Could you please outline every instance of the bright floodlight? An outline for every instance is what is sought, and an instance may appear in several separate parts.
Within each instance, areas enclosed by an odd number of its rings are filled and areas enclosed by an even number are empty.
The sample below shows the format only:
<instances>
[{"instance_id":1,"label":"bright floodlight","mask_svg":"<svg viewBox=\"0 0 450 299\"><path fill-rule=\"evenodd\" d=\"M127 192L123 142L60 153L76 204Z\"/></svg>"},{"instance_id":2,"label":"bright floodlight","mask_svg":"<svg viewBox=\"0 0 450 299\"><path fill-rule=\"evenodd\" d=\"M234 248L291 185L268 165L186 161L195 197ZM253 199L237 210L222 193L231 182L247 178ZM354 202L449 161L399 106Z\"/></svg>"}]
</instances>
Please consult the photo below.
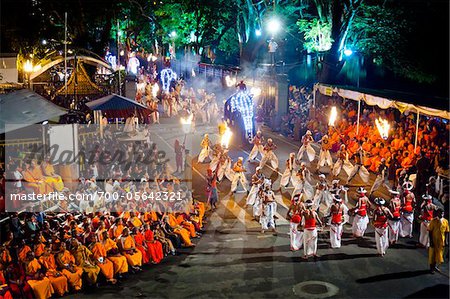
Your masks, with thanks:
<instances>
[{"instance_id":1,"label":"bright floodlight","mask_svg":"<svg viewBox=\"0 0 450 299\"><path fill-rule=\"evenodd\" d=\"M347 57L352 55L353 53L354 52L350 49L345 49L344 51L344 55L347 56Z\"/></svg>"},{"instance_id":2,"label":"bright floodlight","mask_svg":"<svg viewBox=\"0 0 450 299\"><path fill-rule=\"evenodd\" d=\"M261 30L260 29L256 29L255 31L255 35L257 36L261 36L262 34Z\"/></svg>"},{"instance_id":3,"label":"bright floodlight","mask_svg":"<svg viewBox=\"0 0 450 299\"><path fill-rule=\"evenodd\" d=\"M177 36L177 33L174 31L173 30L170 34L170 38L171 37L173 38Z\"/></svg>"},{"instance_id":4,"label":"bright floodlight","mask_svg":"<svg viewBox=\"0 0 450 299\"><path fill-rule=\"evenodd\" d=\"M268 31L273 34L275 34L280 31L281 27L281 22L277 19L274 18L274 19L269 20L267 27L268 27Z\"/></svg>"},{"instance_id":5,"label":"bright floodlight","mask_svg":"<svg viewBox=\"0 0 450 299\"><path fill-rule=\"evenodd\" d=\"M42 45L46 45L47 44L47 40L43 39L42 41Z\"/></svg>"}]
</instances>

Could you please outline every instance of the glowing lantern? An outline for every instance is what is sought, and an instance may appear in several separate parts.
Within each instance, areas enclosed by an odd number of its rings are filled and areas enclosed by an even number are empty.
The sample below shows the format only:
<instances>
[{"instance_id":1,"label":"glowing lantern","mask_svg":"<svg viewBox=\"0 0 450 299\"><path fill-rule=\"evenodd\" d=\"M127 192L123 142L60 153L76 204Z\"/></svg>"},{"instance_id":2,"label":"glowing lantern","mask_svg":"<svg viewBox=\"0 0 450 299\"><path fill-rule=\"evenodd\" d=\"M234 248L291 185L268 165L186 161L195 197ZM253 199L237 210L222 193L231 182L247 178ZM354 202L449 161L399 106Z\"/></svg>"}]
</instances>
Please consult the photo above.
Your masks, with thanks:
<instances>
[{"instance_id":1,"label":"glowing lantern","mask_svg":"<svg viewBox=\"0 0 450 299\"><path fill-rule=\"evenodd\" d=\"M232 132L228 126L226 126L224 134L222 136L221 141L221 145L222 147L227 149L231 140L232 134Z\"/></svg>"},{"instance_id":2,"label":"glowing lantern","mask_svg":"<svg viewBox=\"0 0 450 299\"><path fill-rule=\"evenodd\" d=\"M333 106L331 109L329 120L329 121L328 125L330 126L334 126L335 120L336 122L337 115L337 111L336 107Z\"/></svg>"},{"instance_id":3,"label":"glowing lantern","mask_svg":"<svg viewBox=\"0 0 450 299\"><path fill-rule=\"evenodd\" d=\"M387 140L389 136L390 125L388 121L384 119L380 118L379 118L375 120L375 121L377 128L382 139Z\"/></svg>"}]
</instances>

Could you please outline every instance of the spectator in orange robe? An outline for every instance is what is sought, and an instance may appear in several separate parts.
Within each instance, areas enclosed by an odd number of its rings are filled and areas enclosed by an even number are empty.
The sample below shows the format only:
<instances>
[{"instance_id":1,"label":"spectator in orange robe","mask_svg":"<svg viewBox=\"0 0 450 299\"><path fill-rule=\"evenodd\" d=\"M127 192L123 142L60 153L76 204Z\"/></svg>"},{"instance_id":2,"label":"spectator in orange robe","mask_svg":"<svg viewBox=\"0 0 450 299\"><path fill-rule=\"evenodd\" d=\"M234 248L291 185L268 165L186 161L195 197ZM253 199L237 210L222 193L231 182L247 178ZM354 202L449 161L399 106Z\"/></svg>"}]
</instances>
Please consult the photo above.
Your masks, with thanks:
<instances>
[{"instance_id":1,"label":"spectator in orange robe","mask_svg":"<svg viewBox=\"0 0 450 299\"><path fill-rule=\"evenodd\" d=\"M36 299L45 299L49 298L54 294L54 290L50 281L44 274L41 270L42 266L41 265L34 256L34 253L30 251L27 254L25 262L25 271L27 283L29 284L32 289Z\"/></svg>"},{"instance_id":2,"label":"spectator in orange robe","mask_svg":"<svg viewBox=\"0 0 450 299\"><path fill-rule=\"evenodd\" d=\"M57 254L56 259L57 263L63 274L68 280L69 284L73 290L77 291L81 290L82 284L82 276L83 272L82 268L76 266L74 257L66 248L66 242L61 242L59 251Z\"/></svg>"},{"instance_id":3,"label":"spectator in orange robe","mask_svg":"<svg viewBox=\"0 0 450 299\"><path fill-rule=\"evenodd\" d=\"M136 246L133 237L129 234L129 230L128 228L124 228L122 234L120 238L117 242L120 246L122 254L126 257L128 263L131 268L137 271L141 271L142 261L142 254L138 249L137 251Z\"/></svg>"},{"instance_id":4,"label":"spectator in orange robe","mask_svg":"<svg viewBox=\"0 0 450 299\"><path fill-rule=\"evenodd\" d=\"M136 248L142 253L142 258L143 264L148 264L150 261L150 257L148 253L148 249L146 245L144 236L137 227L134 227L132 230L132 236L133 236Z\"/></svg>"},{"instance_id":5,"label":"spectator in orange robe","mask_svg":"<svg viewBox=\"0 0 450 299\"><path fill-rule=\"evenodd\" d=\"M116 243L110 238L109 237L106 231L104 231L102 237L101 244L102 244L107 254L108 259L113 263L114 269L114 274L116 275L120 278L122 274L124 274L128 272L128 265L126 257L120 254L119 250Z\"/></svg>"},{"instance_id":6,"label":"spectator in orange robe","mask_svg":"<svg viewBox=\"0 0 450 299\"><path fill-rule=\"evenodd\" d=\"M152 259L153 263L160 263L164 256L162 244L154 239L154 234L149 225L147 224L145 225L144 226L144 232L145 242L147 247L148 253Z\"/></svg>"},{"instance_id":7,"label":"spectator in orange robe","mask_svg":"<svg viewBox=\"0 0 450 299\"><path fill-rule=\"evenodd\" d=\"M112 262L107 258L107 253L104 245L100 242L98 237L96 235L96 241L93 245L91 249L92 255L93 253L93 258L97 266L100 267L102 273L108 282L114 284L118 281L114 278L114 266Z\"/></svg>"},{"instance_id":8,"label":"spectator in orange robe","mask_svg":"<svg viewBox=\"0 0 450 299\"><path fill-rule=\"evenodd\" d=\"M68 286L68 280L61 272L57 270L56 262L54 256L51 252L51 247L46 246L43 253L39 259L40 264L46 269L46 276L50 281L52 285L55 292L58 296L62 296L69 291Z\"/></svg>"}]
</instances>

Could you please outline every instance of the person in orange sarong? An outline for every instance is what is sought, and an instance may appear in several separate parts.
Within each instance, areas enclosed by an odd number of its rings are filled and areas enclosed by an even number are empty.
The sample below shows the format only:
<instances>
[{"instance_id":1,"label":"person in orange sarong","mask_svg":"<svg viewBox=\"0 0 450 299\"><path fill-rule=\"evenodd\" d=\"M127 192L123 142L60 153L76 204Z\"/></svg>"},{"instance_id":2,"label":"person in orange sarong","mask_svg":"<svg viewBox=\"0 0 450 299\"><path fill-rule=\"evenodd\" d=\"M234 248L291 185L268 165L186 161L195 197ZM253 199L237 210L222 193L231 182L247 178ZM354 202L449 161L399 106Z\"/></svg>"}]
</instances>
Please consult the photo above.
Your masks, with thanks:
<instances>
[{"instance_id":1,"label":"person in orange sarong","mask_svg":"<svg viewBox=\"0 0 450 299\"><path fill-rule=\"evenodd\" d=\"M173 229L173 232L181 237L185 246L189 247L193 247L195 246L191 241L190 235L189 231L179 225L175 217L172 213L169 213L165 216L165 220L168 225Z\"/></svg>"},{"instance_id":2,"label":"person in orange sarong","mask_svg":"<svg viewBox=\"0 0 450 299\"><path fill-rule=\"evenodd\" d=\"M101 269L91 260L92 253L87 247L83 245L76 239L72 239L71 244L72 249L71 252L75 259L75 263L78 267L82 268L83 272L85 273L86 281L90 286L95 285L97 282L98 275Z\"/></svg>"},{"instance_id":3,"label":"person in orange sarong","mask_svg":"<svg viewBox=\"0 0 450 299\"><path fill-rule=\"evenodd\" d=\"M22 173L23 177L25 181L25 186L33 189L33 191L37 194L45 194L46 192L46 187L45 182L41 179L37 177L34 176L30 163L25 163L25 168Z\"/></svg>"},{"instance_id":4,"label":"person in orange sarong","mask_svg":"<svg viewBox=\"0 0 450 299\"><path fill-rule=\"evenodd\" d=\"M59 271L58 271L54 255L51 252L51 247L46 246L43 253L39 259L39 263L46 269L45 275L50 281L56 294L59 296L62 296L69 291L67 278Z\"/></svg>"},{"instance_id":5,"label":"person in orange sarong","mask_svg":"<svg viewBox=\"0 0 450 299\"><path fill-rule=\"evenodd\" d=\"M143 226L141 229L135 228L132 229L132 235L134 239L136 247L142 254L143 260L143 264L147 264L153 261L152 257L149 253L148 247L145 241L145 237L141 230L143 230Z\"/></svg>"},{"instance_id":6,"label":"person in orange sarong","mask_svg":"<svg viewBox=\"0 0 450 299\"><path fill-rule=\"evenodd\" d=\"M96 264L101 270L102 273L108 282L114 284L118 281L114 278L114 266L112 262L107 258L107 253L104 245L99 241L98 237L96 237L96 242L92 245L91 250L93 256L92 256Z\"/></svg>"},{"instance_id":7,"label":"person in orange sarong","mask_svg":"<svg viewBox=\"0 0 450 299\"><path fill-rule=\"evenodd\" d=\"M51 186L57 191L62 191L64 188L64 184L62 179L61 176L57 175L53 166L48 158L43 161L41 165L44 176Z\"/></svg>"},{"instance_id":8,"label":"person in orange sarong","mask_svg":"<svg viewBox=\"0 0 450 299\"><path fill-rule=\"evenodd\" d=\"M40 166L37 161L38 160L32 160L31 163L31 170L33 177L40 181L42 181L44 183L45 193L47 194L53 191L54 191L52 178L48 177L45 177Z\"/></svg>"},{"instance_id":9,"label":"person in orange sarong","mask_svg":"<svg viewBox=\"0 0 450 299\"><path fill-rule=\"evenodd\" d=\"M185 228L189 231L191 239L192 238L196 238L197 236L194 224L190 221L186 220L184 214L180 212L176 218L177 223L181 226Z\"/></svg>"},{"instance_id":10,"label":"person in orange sarong","mask_svg":"<svg viewBox=\"0 0 450 299\"><path fill-rule=\"evenodd\" d=\"M50 281L41 271L42 266L41 265L34 256L34 253L30 251L27 253L25 263L24 262L25 267L25 271L27 283L29 284L32 289L36 299L45 299L49 298L54 294L54 290Z\"/></svg>"},{"instance_id":11,"label":"person in orange sarong","mask_svg":"<svg viewBox=\"0 0 450 299\"><path fill-rule=\"evenodd\" d=\"M129 265L133 270L139 271L141 270L142 262L143 256L142 258L142 254L138 249L137 251L136 246L133 238L129 233L129 229L125 227L120 238L117 242L121 245L120 246L122 253L126 258Z\"/></svg>"},{"instance_id":12,"label":"person in orange sarong","mask_svg":"<svg viewBox=\"0 0 450 299\"><path fill-rule=\"evenodd\" d=\"M130 218L128 219L128 223L131 224L132 227L137 228L141 227L143 223L142 222L135 214L135 212L130 212Z\"/></svg>"},{"instance_id":13,"label":"person in orange sarong","mask_svg":"<svg viewBox=\"0 0 450 299\"><path fill-rule=\"evenodd\" d=\"M57 254L56 259L57 263L63 274L68 280L70 287L77 291L81 290L82 286L82 276L83 272L82 268L76 266L74 257L66 248L66 242L61 242L59 251Z\"/></svg>"},{"instance_id":14,"label":"person in orange sarong","mask_svg":"<svg viewBox=\"0 0 450 299\"><path fill-rule=\"evenodd\" d=\"M113 264L114 271L114 275L117 275L119 278L124 274L128 272L128 265L126 257L120 254L119 250L116 243L110 237L109 239L108 233L104 230L102 238L101 243L103 247L106 252L108 260L110 260Z\"/></svg>"},{"instance_id":15,"label":"person in orange sarong","mask_svg":"<svg viewBox=\"0 0 450 299\"><path fill-rule=\"evenodd\" d=\"M147 246L148 253L151 257L153 263L160 263L164 256L163 249L161 242L158 241L154 239L154 234L149 225L147 224L145 225L144 226L144 232L145 242Z\"/></svg>"},{"instance_id":16,"label":"person in orange sarong","mask_svg":"<svg viewBox=\"0 0 450 299\"><path fill-rule=\"evenodd\" d=\"M25 263L24 262L26 261L27 255L30 252L32 252L32 250L29 246L25 244L25 240L22 240L22 243L20 248L18 252L18 258L19 262Z\"/></svg>"}]
</instances>

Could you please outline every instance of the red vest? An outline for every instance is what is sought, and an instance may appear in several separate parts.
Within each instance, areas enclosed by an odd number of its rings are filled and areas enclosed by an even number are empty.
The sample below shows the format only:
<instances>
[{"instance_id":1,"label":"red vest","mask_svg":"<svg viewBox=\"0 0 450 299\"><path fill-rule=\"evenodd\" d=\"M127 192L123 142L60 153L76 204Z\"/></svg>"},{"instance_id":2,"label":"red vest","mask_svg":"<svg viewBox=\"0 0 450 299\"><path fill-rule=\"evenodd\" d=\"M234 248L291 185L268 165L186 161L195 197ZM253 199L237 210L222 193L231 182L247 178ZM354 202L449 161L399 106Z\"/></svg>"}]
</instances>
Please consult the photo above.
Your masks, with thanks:
<instances>
[{"instance_id":1,"label":"red vest","mask_svg":"<svg viewBox=\"0 0 450 299\"><path fill-rule=\"evenodd\" d=\"M332 214L332 218L331 223L334 224L341 224L342 222L342 212L340 211L337 212L339 213L334 213Z\"/></svg>"},{"instance_id":2,"label":"red vest","mask_svg":"<svg viewBox=\"0 0 450 299\"><path fill-rule=\"evenodd\" d=\"M305 229L311 229L311 230L315 228L316 228L316 220L315 218L311 218L309 219L305 219Z\"/></svg>"},{"instance_id":3,"label":"red vest","mask_svg":"<svg viewBox=\"0 0 450 299\"><path fill-rule=\"evenodd\" d=\"M365 201L364 203L362 203L360 207L358 209L358 215L361 216L366 216L367 214L366 205Z\"/></svg>"},{"instance_id":4,"label":"red vest","mask_svg":"<svg viewBox=\"0 0 450 299\"><path fill-rule=\"evenodd\" d=\"M424 209L422 213L422 218L423 220L428 222L432 220L433 218L433 210Z\"/></svg>"},{"instance_id":5,"label":"red vest","mask_svg":"<svg viewBox=\"0 0 450 299\"><path fill-rule=\"evenodd\" d=\"M377 214L376 220L374 222L374 226L377 228L386 228L387 226L387 218L385 214L379 214L382 212L377 210L377 211L374 212Z\"/></svg>"}]
</instances>

